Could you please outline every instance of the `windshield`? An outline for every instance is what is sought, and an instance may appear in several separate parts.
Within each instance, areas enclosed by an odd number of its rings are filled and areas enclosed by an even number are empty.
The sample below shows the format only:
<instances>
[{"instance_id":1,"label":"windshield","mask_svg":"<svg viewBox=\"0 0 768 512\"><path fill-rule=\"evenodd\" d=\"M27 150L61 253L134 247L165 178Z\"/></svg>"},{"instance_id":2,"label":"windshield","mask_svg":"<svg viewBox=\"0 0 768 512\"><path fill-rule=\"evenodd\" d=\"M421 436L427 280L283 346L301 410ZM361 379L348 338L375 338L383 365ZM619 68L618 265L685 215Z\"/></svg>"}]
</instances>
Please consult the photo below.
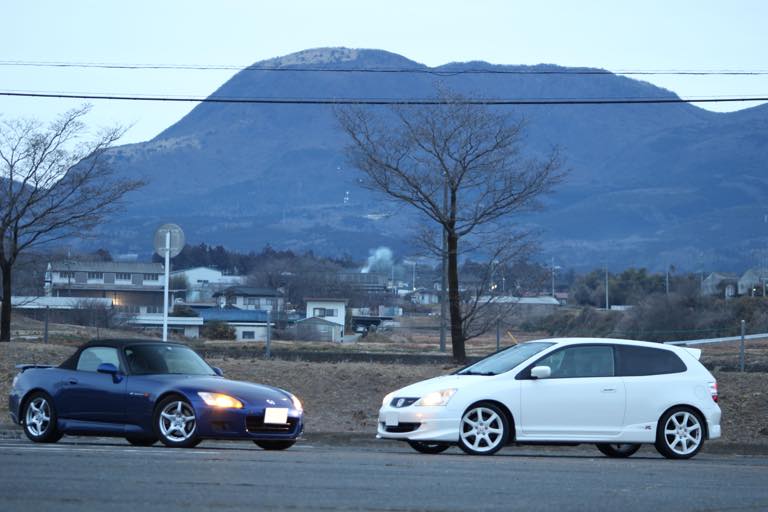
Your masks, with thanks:
<instances>
[{"instance_id":1,"label":"windshield","mask_svg":"<svg viewBox=\"0 0 768 512\"><path fill-rule=\"evenodd\" d=\"M176 345L158 344L143 344L125 348L125 354L131 374L139 375L158 374L212 375L216 375L212 368L194 351L186 347Z\"/></svg>"},{"instance_id":2,"label":"windshield","mask_svg":"<svg viewBox=\"0 0 768 512\"><path fill-rule=\"evenodd\" d=\"M522 344L516 345L491 355L466 368L465 368L456 373L462 375L494 375L506 372L514 368L534 355L555 344L548 342L528 342Z\"/></svg>"}]
</instances>

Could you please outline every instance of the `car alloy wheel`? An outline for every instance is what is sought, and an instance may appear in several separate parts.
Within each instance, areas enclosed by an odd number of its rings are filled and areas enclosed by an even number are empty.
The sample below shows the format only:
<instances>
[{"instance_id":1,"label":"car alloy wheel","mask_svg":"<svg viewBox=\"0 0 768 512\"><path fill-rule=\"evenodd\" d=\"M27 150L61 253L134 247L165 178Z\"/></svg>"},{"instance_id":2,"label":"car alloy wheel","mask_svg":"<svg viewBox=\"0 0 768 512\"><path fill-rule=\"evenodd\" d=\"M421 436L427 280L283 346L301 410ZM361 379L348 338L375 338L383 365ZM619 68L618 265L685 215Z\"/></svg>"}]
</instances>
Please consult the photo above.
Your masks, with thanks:
<instances>
[{"instance_id":1,"label":"car alloy wheel","mask_svg":"<svg viewBox=\"0 0 768 512\"><path fill-rule=\"evenodd\" d=\"M61 438L61 434L56 431L56 413L49 396L42 393L36 393L28 399L26 403L24 417L24 430L27 437L34 442L56 442Z\"/></svg>"},{"instance_id":2,"label":"car alloy wheel","mask_svg":"<svg viewBox=\"0 0 768 512\"><path fill-rule=\"evenodd\" d=\"M196 419L194 411L188 402L178 397L171 397L166 399L159 405L156 420L157 431L160 439L165 445L175 447L190 447L195 446L198 442L196 434Z\"/></svg>"},{"instance_id":3,"label":"car alloy wheel","mask_svg":"<svg viewBox=\"0 0 768 512\"><path fill-rule=\"evenodd\" d=\"M495 405L488 403L481 403L470 407L464 414L461 420L459 440L459 447L468 454L477 455L489 455L495 453L505 445L507 441L509 428L505 414Z\"/></svg>"},{"instance_id":4,"label":"car alloy wheel","mask_svg":"<svg viewBox=\"0 0 768 512\"><path fill-rule=\"evenodd\" d=\"M638 451L642 445L638 444L608 444L600 443L595 445L600 452L609 457L616 458L625 458L629 457Z\"/></svg>"},{"instance_id":5,"label":"car alloy wheel","mask_svg":"<svg viewBox=\"0 0 768 512\"><path fill-rule=\"evenodd\" d=\"M696 412L686 407L676 407L667 412L660 421L660 429L657 433L656 449L665 457L675 459L685 459L693 457L703 447L704 435L702 420Z\"/></svg>"},{"instance_id":6,"label":"car alloy wheel","mask_svg":"<svg viewBox=\"0 0 768 512\"><path fill-rule=\"evenodd\" d=\"M409 439L408 443L413 449L421 453L428 454L438 454L443 452L449 448L451 444L439 442L419 441L410 441Z\"/></svg>"}]
</instances>

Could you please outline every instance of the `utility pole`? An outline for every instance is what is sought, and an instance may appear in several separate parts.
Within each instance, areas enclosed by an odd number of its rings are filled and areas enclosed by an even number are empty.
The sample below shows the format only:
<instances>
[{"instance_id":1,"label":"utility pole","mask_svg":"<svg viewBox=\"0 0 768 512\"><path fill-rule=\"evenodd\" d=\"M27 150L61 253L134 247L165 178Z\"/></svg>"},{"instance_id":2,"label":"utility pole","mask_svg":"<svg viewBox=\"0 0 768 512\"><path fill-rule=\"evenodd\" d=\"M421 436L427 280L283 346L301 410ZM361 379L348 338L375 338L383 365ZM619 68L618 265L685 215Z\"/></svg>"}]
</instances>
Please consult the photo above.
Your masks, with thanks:
<instances>
[{"instance_id":1,"label":"utility pole","mask_svg":"<svg viewBox=\"0 0 768 512\"><path fill-rule=\"evenodd\" d=\"M606 264L605 269L605 307L606 311L610 309L609 306L609 298L608 269Z\"/></svg>"}]
</instances>

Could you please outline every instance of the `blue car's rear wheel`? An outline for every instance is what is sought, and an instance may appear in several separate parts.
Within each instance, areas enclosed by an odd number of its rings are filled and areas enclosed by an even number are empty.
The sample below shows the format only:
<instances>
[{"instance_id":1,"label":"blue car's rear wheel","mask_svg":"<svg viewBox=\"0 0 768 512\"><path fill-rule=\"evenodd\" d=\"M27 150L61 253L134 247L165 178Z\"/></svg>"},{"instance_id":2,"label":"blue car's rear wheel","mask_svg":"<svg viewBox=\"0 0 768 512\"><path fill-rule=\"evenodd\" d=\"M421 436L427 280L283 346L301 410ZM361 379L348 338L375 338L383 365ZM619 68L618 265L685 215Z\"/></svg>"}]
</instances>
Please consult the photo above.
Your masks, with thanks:
<instances>
[{"instance_id":1,"label":"blue car's rear wheel","mask_svg":"<svg viewBox=\"0 0 768 512\"><path fill-rule=\"evenodd\" d=\"M169 396L160 402L156 408L154 425L157 436L164 445L171 447L192 447L197 445L200 441L197 435L197 428L195 412L190 403L185 399L179 396Z\"/></svg>"},{"instance_id":2,"label":"blue car's rear wheel","mask_svg":"<svg viewBox=\"0 0 768 512\"><path fill-rule=\"evenodd\" d=\"M295 444L295 440L279 440L275 441L254 441L258 446L265 450L284 450L291 447Z\"/></svg>"},{"instance_id":3,"label":"blue car's rear wheel","mask_svg":"<svg viewBox=\"0 0 768 512\"><path fill-rule=\"evenodd\" d=\"M23 415L24 421L24 431L26 436L34 442L45 443L53 443L59 440L63 435L57 431L57 414L51 398L48 394L41 392L36 392L29 397L25 402Z\"/></svg>"}]
</instances>

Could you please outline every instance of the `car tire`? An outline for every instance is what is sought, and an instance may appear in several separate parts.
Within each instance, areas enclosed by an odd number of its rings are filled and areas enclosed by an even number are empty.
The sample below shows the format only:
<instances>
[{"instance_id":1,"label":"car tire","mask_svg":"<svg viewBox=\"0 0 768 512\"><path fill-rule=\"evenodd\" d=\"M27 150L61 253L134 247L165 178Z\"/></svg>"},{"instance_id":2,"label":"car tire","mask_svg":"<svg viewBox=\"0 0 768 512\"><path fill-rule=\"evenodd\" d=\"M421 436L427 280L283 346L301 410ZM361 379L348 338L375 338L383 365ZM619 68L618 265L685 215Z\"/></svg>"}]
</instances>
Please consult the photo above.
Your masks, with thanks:
<instances>
[{"instance_id":1,"label":"car tire","mask_svg":"<svg viewBox=\"0 0 768 512\"><path fill-rule=\"evenodd\" d=\"M155 432L160 441L168 447L189 448L196 446L200 441L197 435L196 415L190 403L181 396L173 395L166 398L159 402L155 410L154 423Z\"/></svg>"},{"instance_id":2,"label":"car tire","mask_svg":"<svg viewBox=\"0 0 768 512\"><path fill-rule=\"evenodd\" d=\"M667 411L660 419L657 428L655 447L660 454L669 459L688 459L696 455L703 446L705 438L705 424L700 414L691 408L683 406L678 406Z\"/></svg>"},{"instance_id":3,"label":"car tire","mask_svg":"<svg viewBox=\"0 0 768 512\"><path fill-rule=\"evenodd\" d=\"M61 439L62 435L57 429L57 414L51 397L47 393L41 392L35 392L29 396L25 403L22 415L24 422L24 432L28 439L34 442L41 443L54 443Z\"/></svg>"},{"instance_id":4,"label":"car tire","mask_svg":"<svg viewBox=\"0 0 768 512\"><path fill-rule=\"evenodd\" d=\"M510 423L505 413L495 403L481 402L471 406L466 410L461 419L459 434L459 447L466 453L472 455L492 455L506 445L510 435Z\"/></svg>"},{"instance_id":5,"label":"car tire","mask_svg":"<svg viewBox=\"0 0 768 512\"><path fill-rule=\"evenodd\" d=\"M273 451L283 450L287 449L291 447L295 444L296 440L281 440L277 441L254 441L254 443L264 450Z\"/></svg>"},{"instance_id":6,"label":"car tire","mask_svg":"<svg viewBox=\"0 0 768 512\"><path fill-rule=\"evenodd\" d=\"M150 437L131 436L125 438L131 445L136 446L141 446L145 447L154 445L159 439L155 437Z\"/></svg>"},{"instance_id":7,"label":"car tire","mask_svg":"<svg viewBox=\"0 0 768 512\"><path fill-rule=\"evenodd\" d=\"M609 457L614 458L627 458L636 453L640 448L642 444L616 444L598 443L596 446L600 452Z\"/></svg>"},{"instance_id":8,"label":"car tire","mask_svg":"<svg viewBox=\"0 0 768 512\"><path fill-rule=\"evenodd\" d=\"M420 441L407 441L411 448L415 450L420 453L427 454L438 454L443 452L449 448L451 444L438 442Z\"/></svg>"}]
</instances>

